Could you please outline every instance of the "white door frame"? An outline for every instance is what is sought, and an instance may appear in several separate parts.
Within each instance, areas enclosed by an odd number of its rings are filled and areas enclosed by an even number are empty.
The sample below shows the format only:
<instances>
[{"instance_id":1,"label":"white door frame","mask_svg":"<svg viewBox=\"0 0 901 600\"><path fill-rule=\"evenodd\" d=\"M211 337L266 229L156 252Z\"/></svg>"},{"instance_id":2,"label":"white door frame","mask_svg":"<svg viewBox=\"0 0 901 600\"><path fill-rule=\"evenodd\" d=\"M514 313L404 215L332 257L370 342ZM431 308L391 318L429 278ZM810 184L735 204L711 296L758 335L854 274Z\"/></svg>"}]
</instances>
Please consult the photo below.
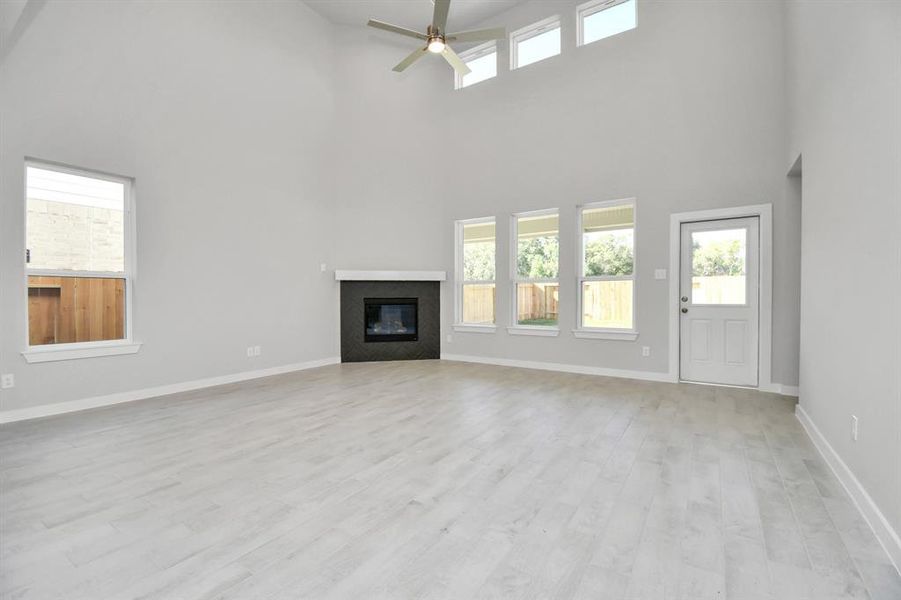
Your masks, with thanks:
<instances>
[{"instance_id":1,"label":"white door frame","mask_svg":"<svg viewBox=\"0 0 901 600\"><path fill-rule=\"evenodd\" d=\"M759 253L759 324L758 389L762 391L779 392L779 388L772 383L772 267L773 263L772 248L772 204L761 204L757 205L676 213L670 215L670 264L669 281L669 376L671 381L676 382L680 381L680 320L679 316L680 280L681 225L686 222L690 222L748 217L759 217L759 232L760 236Z\"/></svg>"}]
</instances>

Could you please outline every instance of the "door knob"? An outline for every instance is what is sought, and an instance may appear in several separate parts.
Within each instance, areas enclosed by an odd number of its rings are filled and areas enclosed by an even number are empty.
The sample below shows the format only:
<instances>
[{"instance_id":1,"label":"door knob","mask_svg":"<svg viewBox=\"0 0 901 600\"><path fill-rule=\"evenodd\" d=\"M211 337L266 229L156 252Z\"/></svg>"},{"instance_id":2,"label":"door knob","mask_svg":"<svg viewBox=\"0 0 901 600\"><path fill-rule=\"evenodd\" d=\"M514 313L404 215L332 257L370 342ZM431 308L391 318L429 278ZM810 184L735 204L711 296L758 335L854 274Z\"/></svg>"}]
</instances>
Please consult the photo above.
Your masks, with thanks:
<instances>
[{"instance_id":1,"label":"door knob","mask_svg":"<svg viewBox=\"0 0 901 600\"><path fill-rule=\"evenodd\" d=\"M681 299L682 302L686 302L688 301L688 297L686 296L682 296Z\"/></svg>"},{"instance_id":2,"label":"door knob","mask_svg":"<svg viewBox=\"0 0 901 600\"><path fill-rule=\"evenodd\" d=\"M686 308L681 308L681 312L683 313L687 313L688 311L688 309Z\"/></svg>"}]
</instances>

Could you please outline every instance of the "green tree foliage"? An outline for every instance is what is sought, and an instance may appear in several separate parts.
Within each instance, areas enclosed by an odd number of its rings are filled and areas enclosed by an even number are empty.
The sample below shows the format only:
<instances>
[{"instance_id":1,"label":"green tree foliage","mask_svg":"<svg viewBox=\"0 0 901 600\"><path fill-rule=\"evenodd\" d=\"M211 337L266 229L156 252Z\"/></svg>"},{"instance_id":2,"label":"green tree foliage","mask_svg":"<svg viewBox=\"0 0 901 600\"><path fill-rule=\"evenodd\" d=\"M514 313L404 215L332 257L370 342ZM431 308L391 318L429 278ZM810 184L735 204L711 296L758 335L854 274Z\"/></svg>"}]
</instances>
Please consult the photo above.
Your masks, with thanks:
<instances>
[{"instance_id":1,"label":"green tree foliage","mask_svg":"<svg viewBox=\"0 0 901 600\"><path fill-rule=\"evenodd\" d=\"M493 241L489 242L468 243L464 244L464 279L471 281L493 280L495 276L495 246Z\"/></svg>"},{"instance_id":2,"label":"green tree foliage","mask_svg":"<svg viewBox=\"0 0 901 600\"><path fill-rule=\"evenodd\" d=\"M693 242L692 265L692 276L728 276L744 274L745 262L742 253L742 244L738 239L729 241L714 241L706 243L702 246L697 242Z\"/></svg>"},{"instance_id":3,"label":"green tree foliage","mask_svg":"<svg viewBox=\"0 0 901 600\"><path fill-rule=\"evenodd\" d=\"M586 241L584 250L585 262L585 276L604 276L631 275L633 271L633 254L632 237L631 232L627 234L610 234L602 235Z\"/></svg>"},{"instance_id":4,"label":"green tree foliage","mask_svg":"<svg viewBox=\"0 0 901 600\"><path fill-rule=\"evenodd\" d=\"M518 243L517 272L520 277L533 279L548 278L556 278L558 274L559 256L559 241L556 236L552 237L547 236L528 239L520 239Z\"/></svg>"}]
</instances>

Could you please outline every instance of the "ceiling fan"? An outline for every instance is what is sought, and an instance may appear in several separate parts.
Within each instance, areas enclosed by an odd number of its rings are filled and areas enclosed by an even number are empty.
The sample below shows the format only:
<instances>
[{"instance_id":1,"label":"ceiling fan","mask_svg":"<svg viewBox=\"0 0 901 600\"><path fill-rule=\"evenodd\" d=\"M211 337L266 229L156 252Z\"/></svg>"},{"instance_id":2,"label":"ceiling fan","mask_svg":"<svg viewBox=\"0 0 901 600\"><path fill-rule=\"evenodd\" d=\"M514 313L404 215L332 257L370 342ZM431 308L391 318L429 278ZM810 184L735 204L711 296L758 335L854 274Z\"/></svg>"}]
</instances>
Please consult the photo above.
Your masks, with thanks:
<instances>
[{"instance_id":1,"label":"ceiling fan","mask_svg":"<svg viewBox=\"0 0 901 600\"><path fill-rule=\"evenodd\" d=\"M426 42L426 46L413 52L392 69L397 72L402 72L427 53L440 54L461 76L471 73L470 69L450 47L448 42L470 42L503 39L507 36L504 28L496 28L467 31L457 33L447 34L445 30L448 15L450 0L434 0L434 10L432 23L428 26L425 34L413 30L372 19L368 20L368 26L396 33Z\"/></svg>"}]
</instances>

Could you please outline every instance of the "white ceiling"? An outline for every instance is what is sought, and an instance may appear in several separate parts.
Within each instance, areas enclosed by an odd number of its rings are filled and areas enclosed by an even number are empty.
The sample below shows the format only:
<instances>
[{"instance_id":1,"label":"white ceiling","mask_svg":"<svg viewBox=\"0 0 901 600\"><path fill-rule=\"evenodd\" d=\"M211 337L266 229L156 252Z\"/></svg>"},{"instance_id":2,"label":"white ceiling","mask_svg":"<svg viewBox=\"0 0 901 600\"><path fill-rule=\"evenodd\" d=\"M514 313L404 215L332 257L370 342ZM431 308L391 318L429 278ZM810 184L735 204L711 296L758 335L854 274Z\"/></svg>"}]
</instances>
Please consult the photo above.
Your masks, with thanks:
<instances>
[{"instance_id":1,"label":"white ceiling","mask_svg":"<svg viewBox=\"0 0 901 600\"><path fill-rule=\"evenodd\" d=\"M424 30L431 21L433 5L431 0L305 0L308 5L324 17L335 23L364 26L370 17L416 30ZM448 31L460 30L471 27L512 7L523 2L523 0L452 0L449 13L448 24Z\"/></svg>"}]
</instances>

